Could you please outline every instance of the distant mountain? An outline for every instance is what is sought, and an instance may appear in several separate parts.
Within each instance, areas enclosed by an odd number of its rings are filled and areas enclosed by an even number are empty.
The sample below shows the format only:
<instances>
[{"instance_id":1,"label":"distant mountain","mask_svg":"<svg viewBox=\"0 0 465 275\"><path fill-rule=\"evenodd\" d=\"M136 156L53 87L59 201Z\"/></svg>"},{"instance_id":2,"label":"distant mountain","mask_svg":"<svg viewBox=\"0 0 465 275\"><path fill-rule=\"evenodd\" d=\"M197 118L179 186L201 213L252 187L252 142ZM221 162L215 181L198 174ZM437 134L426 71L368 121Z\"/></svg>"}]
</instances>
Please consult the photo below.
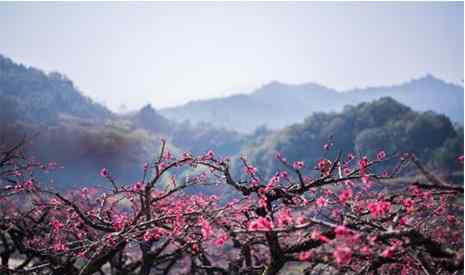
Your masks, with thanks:
<instances>
[{"instance_id":1,"label":"distant mountain","mask_svg":"<svg viewBox=\"0 0 465 275\"><path fill-rule=\"evenodd\" d=\"M257 127L263 125L273 129L278 129L297 122L302 122L304 117L308 116L315 112L322 112L341 111L345 105L366 102L388 96L418 111L432 110L446 115L456 122L463 124L464 108L464 87L448 83L429 75L398 85L379 87L372 87L341 92L316 84L309 83L298 85L292 85L275 82L262 86L250 94L235 95L227 97L208 100L193 101L181 106L163 109L161 113L168 118L176 121L207 122L217 126L236 130L242 132L251 132Z\"/></svg>"},{"instance_id":2,"label":"distant mountain","mask_svg":"<svg viewBox=\"0 0 465 275\"><path fill-rule=\"evenodd\" d=\"M161 133L165 134L170 133L173 123L161 115L149 104L140 109L140 110L129 116L133 123L135 127L145 129L155 133Z\"/></svg>"},{"instance_id":3,"label":"distant mountain","mask_svg":"<svg viewBox=\"0 0 465 275\"><path fill-rule=\"evenodd\" d=\"M429 74L424 77L412 80L403 84L397 85L352 90L347 92L348 97L358 103L363 102L367 102L384 97L388 96L393 98L401 103L406 105L417 111L433 111L448 116L454 122L460 122L463 126L464 118L464 87L446 82Z\"/></svg>"}]
</instances>

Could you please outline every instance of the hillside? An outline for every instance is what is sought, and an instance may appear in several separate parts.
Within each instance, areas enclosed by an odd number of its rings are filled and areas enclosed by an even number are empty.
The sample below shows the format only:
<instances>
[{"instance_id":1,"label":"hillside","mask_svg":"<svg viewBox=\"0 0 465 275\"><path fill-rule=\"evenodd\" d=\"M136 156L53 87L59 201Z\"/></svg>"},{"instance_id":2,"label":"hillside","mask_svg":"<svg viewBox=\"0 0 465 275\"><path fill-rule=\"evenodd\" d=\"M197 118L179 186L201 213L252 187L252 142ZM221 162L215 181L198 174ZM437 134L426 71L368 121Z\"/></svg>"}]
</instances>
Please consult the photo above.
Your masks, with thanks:
<instances>
[{"instance_id":1,"label":"hillside","mask_svg":"<svg viewBox=\"0 0 465 275\"><path fill-rule=\"evenodd\" d=\"M56 124L60 116L65 115L95 121L100 121L109 118L113 115L106 107L94 102L89 98L83 95L75 86L73 82L63 75L59 73L45 73L38 69L15 63L10 59L0 55L0 117L3 119L14 119L46 125Z\"/></svg>"},{"instance_id":2,"label":"hillside","mask_svg":"<svg viewBox=\"0 0 465 275\"><path fill-rule=\"evenodd\" d=\"M170 119L177 121L189 120L193 123L204 121L220 127L224 127L242 132L251 132L257 127L263 125L273 129L279 129L297 122L303 122L303 118L317 112L342 111L345 105L367 102L384 97L391 97L417 111L425 111L430 110L446 115L453 121L463 124L464 108L464 87L445 82L430 75L427 76L397 85L378 87L371 87L340 92L320 85L311 83L298 85L292 85L275 82L262 86L250 94L238 95L215 99L198 101L193 101L181 106L170 108L162 109L161 113Z\"/></svg>"},{"instance_id":3,"label":"hillside","mask_svg":"<svg viewBox=\"0 0 465 275\"><path fill-rule=\"evenodd\" d=\"M385 150L387 154L399 152L408 152L415 153L422 161L427 162L434 169L451 172L460 169L455 158L463 152L463 128L454 129L453 125L447 117L430 111L426 112L415 112L410 108L390 98L384 98L368 103L364 103L354 106L348 106L340 113L316 113L306 118L304 122L290 126L267 135L256 135L249 138L248 143L242 149L253 164L260 168L264 175L271 175L283 167L275 158L276 153L280 153L290 160L304 160L308 169L313 169L322 156L334 158L337 151L333 150L326 152L323 148L323 144L333 144L334 149L341 150L346 155L351 152L358 156L365 155L372 159L376 157L376 153L380 150Z\"/></svg>"},{"instance_id":4,"label":"hillside","mask_svg":"<svg viewBox=\"0 0 465 275\"><path fill-rule=\"evenodd\" d=\"M167 139L173 152L190 151L194 153L202 153L212 149L223 155L231 155L236 153L242 144L242 136L235 132L216 128L206 124L194 125L178 123L168 120L149 104L139 110L129 114L122 115L116 114L82 94L69 79L59 73L46 73L39 69L18 64L7 58L0 55L0 137L3 141L15 142L25 135L31 138L28 148L29 154L43 161L54 161L67 168L54 171L54 178L60 187L70 186L94 185L102 181L96 176L102 167L107 167L120 181L135 181L140 179L144 162L150 160L159 148L159 142L161 138Z\"/></svg>"}]
</instances>

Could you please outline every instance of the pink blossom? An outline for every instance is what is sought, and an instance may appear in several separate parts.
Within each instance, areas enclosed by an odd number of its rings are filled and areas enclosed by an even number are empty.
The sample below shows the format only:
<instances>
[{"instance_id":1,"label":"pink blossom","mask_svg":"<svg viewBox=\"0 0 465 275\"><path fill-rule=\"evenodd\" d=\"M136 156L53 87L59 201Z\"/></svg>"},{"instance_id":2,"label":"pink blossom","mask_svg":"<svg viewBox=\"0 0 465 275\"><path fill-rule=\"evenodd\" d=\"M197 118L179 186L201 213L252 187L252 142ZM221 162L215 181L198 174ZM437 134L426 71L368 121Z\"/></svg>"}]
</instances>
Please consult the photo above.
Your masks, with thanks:
<instances>
[{"instance_id":1,"label":"pink blossom","mask_svg":"<svg viewBox=\"0 0 465 275\"><path fill-rule=\"evenodd\" d=\"M408 225L410 223L410 219L404 216L400 218L399 221L399 225L404 226L404 225Z\"/></svg>"},{"instance_id":2,"label":"pink blossom","mask_svg":"<svg viewBox=\"0 0 465 275\"><path fill-rule=\"evenodd\" d=\"M253 178L250 182L251 185L253 186L257 186L260 182L260 180L256 178Z\"/></svg>"},{"instance_id":3,"label":"pink blossom","mask_svg":"<svg viewBox=\"0 0 465 275\"><path fill-rule=\"evenodd\" d=\"M414 200L410 198L406 198L402 200L402 204L406 209L410 210L414 205Z\"/></svg>"},{"instance_id":4,"label":"pink blossom","mask_svg":"<svg viewBox=\"0 0 465 275\"><path fill-rule=\"evenodd\" d=\"M386 201L376 201L378 202L373 202L368 204L368 209L370 212L372 217L375 218L380 217L378 216L383 216L389 212L391 207L391 203Z\"/></svg>"},{"instance_id":5,"label":"pink blossom","mask_svg":"<svg viewBox=\"0 0 465 275\"><path fill-rule=\"evenodd\" d=\"M287 159L283 157L281 153L277 153L276 155L276 159L277 159L285 163L287 163Z\"/></svg>"},{"instance_id":6,"label":"pink blossom","mask_svg":"<svg viewBox=\"0 0 465 275\"><path fill-rule=\"evenodd\" d=\"M264 191L266 192L272 189L273 189L274 185L275 186L278 182L279 184L280 178L279 176L273 176L265 187L265 190Z\"/></svg>"},{"instance_id":7,"label":"pink blossom","mask_svg":"<svg viewBox=\"0 0 465 275\"><path fill-rule=\"evenodd\" d=\"M183 152L182 155L182 159L186 159L184 160L188 159L192 159L192 154L189 152Z\"/></svg>"},{"instance_id":8,"label":"pink blossom","mask_svg":"<svg viewBox=\"0 0 465 275\"><path fill-rule=\"evenodd\" d=\"M413 186L410 188L410 192L411 192L413 196L420 197L424 196L423 195L423 191L417 186Z\"/></svg>"},{"instance_id":9,"label":"pink blossom","mask_svg":"<svg viewBox=\"0 0 465 275\"><path fill-rule=\"evenodd\" d=\"M283 171L279 172L278 178L279 177L284 179L288 179L289 177L289 175L287 171Z\"/></svg>"},{"instance_id":10,"label":"pink blossom","mask_svg":"<svg viewBox=\"0 0 465 275\"><path fill-rule=\"evenodd\" d=\"M215 156L214 152L211 150L210 150L205 154L204 159L205 160L212 160Z\"/></svg>"},{"instance_id":11,"label":"pink blossom","mask_svg":"<svg viewBox=\"0 0 465 275\"><path fill-rule=\"evenodd\" d=\"M163 159L169 161L173 159L173 156L170 151L166 151L163 157Z\"/></svg>"},{"instance_id":12,"label":"pink blossom","mask_svg":"<svg viewBox=\"0 0 465 275\"><path fill-rule=\"evenodd\" d=\"M349 180L345 180L344 183L345 185L349 187L353 187L354 185L353 181Z\"/></svg>"},{"instance_id":13,"label":"pink blossom","mask_svg":"<svg viewBox=\"0 0 465 275\"><path fill-rule=\"evenodd\" d=\"M273 225L269 217L263 218L265 217L260 217L250 222L249 225L248 229L252 231L263 230L264 230L268 231L273 229Z\"/></svg>"},{"instance_id":14,"label":"pink blossom","mask_svg":"<svg viewBox=\"0 0 465 275\"><path fill-rule=\"evenodd\" d=\"M158 167L159 171L163 171L168 165L166 163L162 162L161 161L158 165Z\"/></svg>"},{"instance_id":15,"label":"pink blossom","mask_svg":"<svg viewBox=\"0 0 465 275\"><path fill-rule=\"evenodd\" d=\"M350 263L352 258L352 251L349 247L345 246L337 246L334 252L333 251L333 255L338 265L346 265Z\"/></svg>"},{"instance_id":16,"label":"pink blossom","mask_svg":"<svg viewBox=\"0 0 465 275\"><path fill-rule=\"evenodd\" d=\"M368 241L370 245L375 246L376 244L377 239L378 241L378 236L374 235L369 235L367 238Z\"/></svg>"},{"instance_id":17,"label":"pink blossom","mask_svg":"<svg viewBox=\"0 0 465 275\"><path fill-rule=\"evenodd\" d=\"M298 254L298 259L301 261L308 261L310 260L312 256L312 252L310 251L303 251Z\"/></svg>"},{"instance_id":18,"label":"pink blossom","mask_svg":"<svg viewBox=\"0 0 465 275\"><path fill-rule=\"evenodd\" d=\"M133 186L132 189L133 192L138 192L142 191L144 187L144 183L141 181L136 182Z\"/></svg>"},{"instance_id":19,"label":"pink blossom","mask_svg":"<svg viewBox=\"0 0 465 275\"><path fill-rule=\"evenodd\" d=\"M316 204L319 208L320 207L326 206L327 202L327 200L322 196L320 197L316 200Z\"/></svg>"},{"instance_id":20,"label":"pink blossom","mask_svg":"<svg viewBox=\"0 0 465 275\"><path fill-rule=\"evenodd\" d=\"M451 215L447 215L447 220L448 224L449 224L451 225L456 223L456 219L455 216Z\"/></svg>"},{"instance_id":21,"label":"pink blossom","mask_svg":"<svg viewBox=\"0 0 465 275\"><path fill-rule=\"evenodd\" d=\"M352 173L352 169L351 171L350 167L345 167L343 170L344 175L347 176L351 174Z\"/></svg>"},{"instance_id":22,"label":"pink blossom","mask_svg":"<svg viewBox=\"0 0 465 275\"><path fill-rule=\"evenodd\" d=\"M391 258L396 254L394 253L402 247L402 241L398 240L395 240L391 241L391 246L387 247L380 255L386 258Z\"/></svg>"},{"instance_id":23,"label":"pink blossom","mask_svg":"<svg viewBox=\"0 0 465 275\"><path fill-rule=\"evenodd\" d=\"M305 216L301 215L299 215L296 220L296 223L299 225L301 225L305 223Z\"/></svg>"},{"instance_id":24,"label":"pink blossom","mask_svg":"<svg viewBox=\"0 0 465 275\"><path fill-rule=\"evenodd\" d=\"M66 252L68 250L65 244L61 242L58 242L53 245L53 250L56 252Z\"/></svg>"},{"instance_id":25,"label":"pink blossom","mask_svg":"<svg viewBox=\"0 0 465 275\"><path fill-rule=\"evenodd\" d=\"M312 238L310 239L317 240L320 238L321 234L320 230L318 229L314 229L312 232L310 237Z\"/></svg>"},{"instance_id":26,"label":"pink blossom","mask_svg":"<svg viewBox=\"0 0 465 275\"><path fill-rule=\"evenodd\" d=\"M348 188L350 189L347 189L340 193L339 197L339 201L342 203L346 203L348 200L352 199L352 195L353 195L352 189Z\"/></svg>"},{"instance_id":27,"label":"pink blossom","mask_svg":"<svg viewBox=\"0 0 465 275\"><path fill-rule=\"evenodd\" d=\"M59 232L64 226L64 224L57 220L52 220L51 223L52 227L52 231L55 233Z\"/></svg>"},{"instance_id":28,"label":"pink blossom","mask_svg":"<svg viewBox=\"0 0 465 275\"><path fill-rule=\"evenodd\" d=\"M274 184L272 185L279 183L280 181L280 177L278 176L274 176L270 179L269 184Z\"/></svg>"},{"instance_id":29,"label":"pink blossom","mask_svg":"<svg viewBox=\"0 0 465 275\"><path fill-rule=\"evenodd\" d=\"M335 228L335 232L336 236L346 236L352 233L351 232L347 227L346 227L342 225L340 225Z\"/></svg>"},{"instance_id":30,"label":"pink blossom","mask_svg":"<svg viewBox=\"0 0 465 275\"><path fill-rule=\"evenodd\" d=\"M292 224L292 216L289 209L288 208L284 208L278 213L277 220L278 226L288 225Z\"/></svg>"},{"instance_id":31,"label":"pink blossom","mask_svg":"<svg viewBox=\"0 0 465 275\"><path fill-rule=\"evenodd\" d=\"M202 218L199 221L199 225L201 226L201 230L202 236L204 240L208 240L210 236L211 236L213 232L209 222L206 219Z\"/></svg>"},{"instance_id":32,"label":"pink blossom","mask_svg":"<svg viewBox=\"0 0 465 275\"><path fill-rule=\"evenodd\" d=\"M360 249L360 253L367 256L372 255L373 252L372 251L370 247L368 246L364 246Z\"/></svg>"},{"instance_id":33,"label":"pink blossom","mask_svg":"<svg viewBox=\"0 0 465 275\"><path fill-rule=\"evenodd\" d=\"M125 226L127 222L127 217L125 215L119 214L114 216L112 224L114 229L118 231L121 231Z\"/></svg>"},{"instance_id":34,"label":"pink blossom","mask_svg":"<svg viewBox=\"0 0 465 275\"><path fill-rule=\"evenodd\" d=\"M33 190L34 186L33 180L31 179L27 180L24 184L24 187L25 189L30 191Z\"/></svg>"},{"instance_id":35,"label":"pink blossom","mask_svg":"<svg viewBox=\"0 0 465 275\"><path fill-rule=\"evenodd\" d=\"M254 176L256 173L257 172L257 168L253 166L248 166L244 168L244 172L248 175L250 176Z\"/></svg>"},{"instance_id":36,"label":"pink blossom","mask_svg":"<svg viewBox=\"0 0 465 275\"><path fill-rule=\"evenodd\" d=\"M327 242L331 241L318 230L320 229L314 229L311 234L310 238L313 240L318 240L322 242Z\"/></svg>"},{"instance_id":37,"label":"pink blossom","mask_svg":"<svg viewBox=\"0 0 465 275\"><path fill-rule=\"evenodd\" d=\"M382 251L381 256L385 258L392 258L394 256L395 252L395 248L394 248L391 246L388 247Z\"/></svg>"},{"instance_id":38,"label":"pink blossom","mask_svg":"<svg viewBox=\"0 0 465 275\"><path fill-rule=\"evenodd\" d=\"M109 172L106 168L102 168L104 169L101 169L100 173L100 177L101 176L106 178L110 176Z\"/></svg>"},{"instance_id":39,"label":"pink blossom","mask_svg":"<svg viewBox=\"0 0 465 275\"><path fill-rule=\"evenodd\" d=\"M359 162L359 173L361 177L364 177L366 175L369 162L367 157L365 155Z\"/></svg>"},{"instance_id":40,"label":"pink blossom","mask_svg":"<svg viewBox=\"0 0 465 275\"><path fill-rule=\"evenodd\" d=\"M267 201L268 201L266 197L267 196L260 196L259 203L259 207L266 209L267 207Z\"/></svg>"},{"instance_id":41,"label":"pink blossom","mask_svg":"<svg viewBox=\"0 0 465 275\"><path fill-rule=\"evenodd\" d=\"M354 159L355 159L355 155L351 153L349 153L347 157L348 159L348 161L350 161Z\"/></svg>"},{"instance_id":42,"label":"pink blossom","mask_svg":"<svg viewBox=\"0 0 465 275\"><path fill-rule=\"evenodd\" d=\"M165 230L157 227L150 230L148 230L144 233L143 237L144 241L157 240L158 240L165 234Z\"/></svg>"},{"instance_id":43,"label":"pink blossom","mask_svg":"<svg viewBox=\"0 0 465 275\"><path fill-rule=\"evenodd\" d=\"M302 161L295 161L293 164L293 168L297 170L299 170L303 168L304 168L304 162Z\"/></svg>"},{"instance_id":44,"label":"pink blossom","mask_svg":"<svg viewBox=\"0 0 465 275\"><path fill-rule=\"evenodd\" d=\"M386 156L386 155L385 151L382 150L378 152L377 155L377 159L380 161L384 160Z\"/></svg>"},{"instance_id":45,"label":"pink blossom","mask_svg":"<svg viewBox=\"0 0 465 275\"><path fill-rule=\"evenodd\" d=\"M215 240L214 244L219 246L223 246L224 244L228 239L228 235L226 234L222 234L219 238Z\"/></svg>"}]
</instances>

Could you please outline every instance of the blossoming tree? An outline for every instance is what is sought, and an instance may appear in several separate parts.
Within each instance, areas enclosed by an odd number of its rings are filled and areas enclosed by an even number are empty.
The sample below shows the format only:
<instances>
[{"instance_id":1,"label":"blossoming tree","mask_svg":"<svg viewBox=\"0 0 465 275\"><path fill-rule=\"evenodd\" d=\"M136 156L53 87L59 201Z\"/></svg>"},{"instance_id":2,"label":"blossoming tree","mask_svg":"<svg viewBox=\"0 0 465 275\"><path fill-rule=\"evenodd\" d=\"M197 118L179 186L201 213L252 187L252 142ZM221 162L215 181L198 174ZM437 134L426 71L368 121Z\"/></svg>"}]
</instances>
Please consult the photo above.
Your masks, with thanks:
<instances>
[{"instance_id":1,"label":"blossoming tree","mask_svg":"<svg viewBox=\"0 0 465 275\"><path fill-rule=\"evenodd\" d=\"M108 169L102 169L100 175L108 180L108 188L88 188L60 193L40 181L39 173L55 168L56 164L42 164L23 156L21 144L3 149L0 155L0 253L2 274L247 274L279 274L291 270L307 274L454 274L463 272L463 187L445 183L424 168L414 155L406 154L388 156L381 150L375 160L339 152L335 159L322 158L317 164L311 164L298 160L290 161L278 154L276 161L282 162L282 169L269 179L262 178L259 170L244 158L239 159L243 167L241 175L232 172L230 159L218 157L211 151L197 157L187 152L179 156L173 156L162 140L160 152L155 160L141 168L142 180L129 184L119 184ZM224 185L224 190L234 193L234 199L226 201L219 196L206 195L191 190L213 185ZM401 180L397 178L405 167L411 164L423 175L415 180ZM396 163L381 173L374 173L388 160ZM332 146L324 146L324 150L333 150Z\"/></svg>"}]
</instances>

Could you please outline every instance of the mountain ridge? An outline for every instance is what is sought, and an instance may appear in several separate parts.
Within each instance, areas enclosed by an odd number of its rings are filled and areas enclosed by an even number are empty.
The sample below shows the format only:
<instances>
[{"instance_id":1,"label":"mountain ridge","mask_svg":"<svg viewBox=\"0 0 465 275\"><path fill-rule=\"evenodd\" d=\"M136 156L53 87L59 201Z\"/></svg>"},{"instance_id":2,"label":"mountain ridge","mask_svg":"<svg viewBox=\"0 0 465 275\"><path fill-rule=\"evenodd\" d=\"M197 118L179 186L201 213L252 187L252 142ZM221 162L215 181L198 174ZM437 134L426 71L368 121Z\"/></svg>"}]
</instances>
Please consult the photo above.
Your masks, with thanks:
<instances>
[{"instance_id":1,"label":"mountain ridge","mask_svg":"<svg viewBox=\"0 0 465 275\"><path fill-rule=\"evenodd\" d=\"M289 84L277 81L273 81L257 88L252 93L232 95L227 97L192 101L179 106L159 109L160 113L171 120L180 121L189 120L194 123L201 122L207 122L217 126L229 128L242 132L250 133L257 127L264 125L273 129L283 128L297 122L302 122L303 118L320 111L341 111L345 105L355 104L378 99L387 96L392 97L400 102L409 106L418 111L425 111L430 110L446 115L454 121L463 124L463 86L448 82L429 74L400 83L391 85L371 86L339 91L314 82L307 82L299 84ZM254 121L246 121L249 117L254 117Z\"/></svg>"}]
</instances>

